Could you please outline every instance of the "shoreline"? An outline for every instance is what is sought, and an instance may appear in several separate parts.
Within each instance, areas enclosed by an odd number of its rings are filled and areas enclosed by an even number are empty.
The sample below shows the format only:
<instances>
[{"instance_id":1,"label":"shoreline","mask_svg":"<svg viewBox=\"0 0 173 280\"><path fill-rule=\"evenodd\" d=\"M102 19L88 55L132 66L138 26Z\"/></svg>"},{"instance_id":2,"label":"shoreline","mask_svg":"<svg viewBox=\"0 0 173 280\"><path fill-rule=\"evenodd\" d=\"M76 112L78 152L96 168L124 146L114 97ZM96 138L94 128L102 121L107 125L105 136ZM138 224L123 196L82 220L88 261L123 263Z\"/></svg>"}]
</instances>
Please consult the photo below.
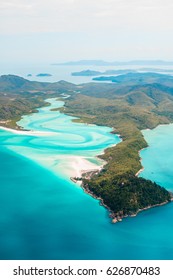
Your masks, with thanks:
<instances>
[{"instance_id":1,"label":"shoreline","mask_svg":"<svg viewBox=\"0 0 173 280\"><path fill-rule=\"evenodd\" d=\"M141 132L142 133L143 136L144 137L143 133L142 132L145 131L149 130L152 131L155 129L156 129L163 126L173 125L173 123L171 122L169 123L159 124L155 127L154 128L150 128L142 129ZM141 163L142 159L140 155L140 152L148 148L149 148L149 146L146 140L145 140L147 144L147 146L139 150L138 153L140 160L139 159L140 163ZM138 177L141 172L144 171L145 168L142 166L142 163L141 165L141 169L134 175Z\"/></svg>"},{"instance_id":2,"label":"shoreline","mask_svg":"<svg viewBox=\"0 0 173 280\"><path fill-rule=\"evenodd\" d=\"M139 161L141 165L141 167L135 175L137 178L139 176L141 172L143 172L145 168L143 167L142 162L142 157L140 156L140 152L144 150L149 147L147 143L147 147L143 148L138 151L139 159Z\"/></svg>"},{"instance_id":3,"label":"shoreline","mask_svg":"<svg viewBox=\"0 0 173 280\"><path fill-rule=\"evenodd\" d=\"M81 158L79 159L85 161L85 164L81 166L83 167L81 168L76 168L76 174L70 176L70 180L75 183L80 182L82 186L82 177L85 175L89 177L86 179L91 179L92 176L101 172L101 171L108 162L100 157L103 155L104 155L106 150L110 148L114 147L123 141L120 137L120 139L121 141L118 143L117 144L113 144L109 147L104 149L103 152L98 155L92 157L98 159L98 160L103 163L100 165L94 164L87 160L87 157L73 156L76 158Z\"/></svg>"},{"instance_id":4,"label":"shoreline","mask_svg":"<svg viewBox=\"0 0 173 280\"><path fill-rule=\"evenodd\" d=\"M151 205L148 206L142 209L140 209L135 213L123 215L121 212L121 210L119 213L115 213L105 204L104 203L102 198L97 196L92 192L91 192L87 186L84 186L83 181L81 185L81 186L84 191L84 192L93 197L93 198L98 200L100 205L101 206L105 207L108 211L109 215L109 218L113 219L111 220L112 224L114 224L118 222L120 222L125 218L129 217L131 218L135 217L140 213L147 210L157 207L163 206L169 203L173 202L173 193L169 202L168 200L159 204Z\"/></svg>"},{"instance_id":5,"label":"shoreline","mask_svg":"<svg viewBox=\"0 0 173 280\"><path fill-rule=\"evenodd\" d=\"M86 158L88 157L80 156L69 156L68 158L67 156L68 166L66 166L67 173L66 173L72 182L76 183L80 181L82 181L82 174L87 173L92 173L94 172L99 173L103 167L103 165L97 165L91 162Z\"/></svg>"},{"instance_id":6,"label":"shoreline","mask_svg":"<svg viewBox=\"0 0 173 280\"><path fill-rule=\"evenodd\" d=\"M8 131L14 134L25 135L39 136L39 135L43 136L46 135L44 136L49 135L54 135L58 133L54 132L49 132L43 131L27 130L24 129L20 130L19 128L19 130L11 128L0 126L0 130L3 130Z\"/></svg>"},{"instance_id":7,"label":"shoreline","mask_svg":"<svg viewBox=\"0 0 173 280\"><path fill-rule=\"evenodd\" d=\"M173 202L173 196L170 201L166 201L159 204L151 205L146 207L142 209L139 209L136 213L128 215L121 215L123 216L116 214L118 213L112 213L111 216L113 218L112 223L116 223L121 221L125 218L129 217L133 218L131 217L136 217L138 214L142 212L156 207L160 207L172 202Z\"/></svg>"},{"instance_id":8,"label":"shoreline","mask_svg":"<svg viewBox=\"0 0 173 280\"><path fill-rule=\"evenodd\" d=\"M109 213L109 217L112 219L112 223L114 224L118 222L121 222L124 218L131 217L136 217L139 213L156 207L163 206L169 203L173 202L173 193L171 192L169 192L171 196L170 202L169 200L165 201L159 204L150 205L141 209L137 209L139 210L135 213L123 215L121 212L121 210L119 213L115 213L106 205L104 203L102 198L96 195L91 191L90 191L88 187L83 184L82 178L85 179L91 179L91 177L95 174L89 174L89 178L86 178L86 173L82 174L81 183L82 181L81 186L85 193L86 193L99 201L99 204L107 209ZM142 159L140 156L140 152L145 149L149 147L147 143L147 147L140 149L138 152L140 159L139 158L140 164L142 160ZM144 170L144 168L141 164L141 169L134 175L137 177L138 177L140 173ZM116 146L118 144L116 144L112 146ZM122 139L121 137L121 141L123 141ZM104 152L106 150L105 148ZM82 177L85 176L84 178ZM104 154L103 152L102 154ZM90 173L89 171L88 173Z\"/></svg>"},{"instance_id":9,"label":"shoreline","mask_svg":"<svg viewBox=\"0 0 173 280\"><path fill-rule=\"evenodd\" d=\"M140 174L140 173L144 171L144 167L142 167L135 175L137 178Z\"/></svg>"}]
</instances>

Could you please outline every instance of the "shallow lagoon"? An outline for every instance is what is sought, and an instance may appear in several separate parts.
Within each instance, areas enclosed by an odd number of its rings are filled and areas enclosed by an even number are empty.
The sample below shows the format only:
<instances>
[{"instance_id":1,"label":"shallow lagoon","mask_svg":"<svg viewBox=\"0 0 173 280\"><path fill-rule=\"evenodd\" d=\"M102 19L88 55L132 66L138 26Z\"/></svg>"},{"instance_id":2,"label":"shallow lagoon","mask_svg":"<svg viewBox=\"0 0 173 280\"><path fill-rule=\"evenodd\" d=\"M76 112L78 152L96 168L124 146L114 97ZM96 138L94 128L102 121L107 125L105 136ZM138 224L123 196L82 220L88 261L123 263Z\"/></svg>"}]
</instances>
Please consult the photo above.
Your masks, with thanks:
<instances>
[{"instance_id":1,"label":"shallow lagoon","mask_svg":"<svg viewBox=\"0 0 173 280\"><path fill-rule=\"evenodd\" d=\"M137 217L124 219L122 223L112 224L106 209L100 206L98 201L83 192L80 187L69 180L69 175L75 171L71 168L72 162L68 159L76 157L84 159L92 163L103 164L94 158L105 148L119 142L118 136L113 135L110 128L71 123L72 117L49 110L64 105L59 101L53 101L51 106L40 109L39 113L26 116L18 123L31 131L24 134L17 134L1 129L0 136L1 149L0 156L0 180L1 184L0 193L0 259L7 259L173 259L173 243L172 239L173 223L172 217L173 213L173 205L169 204L165 206L156 208L140 213ZM150 159L149 148L141 152L146 152ZM147 157L143 163L147 171ZM150 173L145 174L150 179ZM164 139L169 139L169 134Z\"/></svg>"}]
</instances>

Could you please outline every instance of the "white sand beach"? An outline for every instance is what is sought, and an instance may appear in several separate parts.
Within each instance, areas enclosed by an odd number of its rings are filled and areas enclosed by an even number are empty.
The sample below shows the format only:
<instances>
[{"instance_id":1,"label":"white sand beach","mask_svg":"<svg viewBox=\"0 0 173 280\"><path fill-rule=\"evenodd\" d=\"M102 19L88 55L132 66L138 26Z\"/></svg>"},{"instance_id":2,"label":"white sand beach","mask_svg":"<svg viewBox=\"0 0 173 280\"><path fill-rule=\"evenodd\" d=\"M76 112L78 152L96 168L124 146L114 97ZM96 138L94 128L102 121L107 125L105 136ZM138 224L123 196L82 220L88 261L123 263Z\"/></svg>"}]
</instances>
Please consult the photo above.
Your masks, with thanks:
<instances>
[{"instance_id":1,"label":"white sand beach","mask_svg":"<svg viewBox=\"0 0 173 280\"><path fill-rule=\"evenodd\" d=\"M53 132L39 131L25 130L27 131L23 130L18 130L5 127L1 126L0 125L0 129L3 130L8 131L15 134L24 135L38 136L55 135L59 134L57 132Z\"/></svg>"},{"instance_id":2,"label":"white sand beach","mask_svg":"<svg viewBox=\"0 0 173 280\"><path fill-rule=\"evenodd\" d=\"M81 177L82 173L94 170L98 170L98 171L102 168L102 164L101 166L90 162L87 158L82 157L78 156L72 156L74 157L69 157L67 162L68 162L66 167L69 171L72 174L69 174L73 177Z\"/></svg>"}]
</instances>

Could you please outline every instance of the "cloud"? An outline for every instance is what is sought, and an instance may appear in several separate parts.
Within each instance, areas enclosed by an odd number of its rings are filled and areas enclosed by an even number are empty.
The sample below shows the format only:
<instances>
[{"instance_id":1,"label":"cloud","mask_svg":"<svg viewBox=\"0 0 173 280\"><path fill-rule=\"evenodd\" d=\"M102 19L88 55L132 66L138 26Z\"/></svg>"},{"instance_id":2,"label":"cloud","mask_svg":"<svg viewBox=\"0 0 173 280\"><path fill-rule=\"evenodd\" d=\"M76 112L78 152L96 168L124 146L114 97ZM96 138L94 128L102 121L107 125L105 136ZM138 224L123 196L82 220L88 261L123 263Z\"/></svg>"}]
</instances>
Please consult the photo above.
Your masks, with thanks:
<instances>
[{"instance_id":1,"label":"cloud","mask_svg":"<svg viewBox=\"0 0 173 280\"><path fill-rule=\"evenodd\" d=\"M1 0L0 5L0 12L2 12L2 11L8 14L9 12L13 12L19 10L17 11L22 10L23 10L23 11L28 9L32 9L32 5L29 2L27 3L19 1L21 0L15 1L16 0L12 1L7 1Z\"/></svg>"},{"instance_id":2,"label":"cloud","mask_svg":"<svg viewBox=\"0 0 173 280\"><path fill-rule=\"evenodd\" d=\"M81 57L88 56L95 57L98 55L104 54L116 57L115 54L122 57L132 56L134 57L139 54L142 57L146 56L163 54L171 57L173 46L172 31L173 33L173 19L172 15L173 5L173 0L76 0L0 0L0 29L1 43L5 39L3 35L14 39L18 55L22 53L24 57L26 47L29 53L36 53L40 59L46 57L46 51L49 52L49 58L57 52L62 57L64 52L65 56L70 58L76 52L76 56L81 53ZM7 57L17 52L12 48L14 44L10 40ZM40 41L44 36L43 42L47 41L45 51L41 50ZM4 41L3 46L4 54L6 51L7 41ZM31 36L28 41L25 36ZM27 44L22 42L27 40Z\"/></svg>"},{"instance_id":3,"label":"cloud","mask_svg":"<svg viewBox=\"0 0 173 280\"><path fill-rule=\"evenodd\" d=\"M19 33L26 32L24 33L45 32L56 32L95 31L102 30L118 28L125 29L139 29L143 30L147 29L155 30L160 28L162 29L173 29L172 18L172 9L173 5L172 0L101 0L89 0L87 1L77 0L17 0L9 1L1 0L0 5L0 33Z\"/></svg>"}]
</instances>

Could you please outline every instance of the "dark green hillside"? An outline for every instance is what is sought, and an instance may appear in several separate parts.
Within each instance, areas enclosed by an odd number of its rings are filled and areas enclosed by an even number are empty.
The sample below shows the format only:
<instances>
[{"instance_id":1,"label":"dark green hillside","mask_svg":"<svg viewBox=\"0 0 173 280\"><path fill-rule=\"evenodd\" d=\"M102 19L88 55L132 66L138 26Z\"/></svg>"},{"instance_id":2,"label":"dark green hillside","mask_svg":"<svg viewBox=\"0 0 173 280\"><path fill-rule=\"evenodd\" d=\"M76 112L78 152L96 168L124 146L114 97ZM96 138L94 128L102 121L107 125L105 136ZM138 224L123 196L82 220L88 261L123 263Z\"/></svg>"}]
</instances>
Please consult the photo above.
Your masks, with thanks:
<instances>
[{"instance_id":1,"label":"dark green hillside","mask_svg":"<svg viewBox=\"0 0 173 280\"><path fill-rule=\"evenodd\" d=\"M156 184L142 178L135 179L137 178L131 174L127 174L123 176L118 176L105 180L97 181L94 179L88 180L84 179L84 183L86 188L92 193L98 197L102 198L105 205L108 205L111 210L113 210L112 218L116 218L118 220L122 218L127 215L132 215L136 213L141 209L148 208L152 205L155 205L163 203L163 201L169 201L170 199L169 193L163 188Z\"/></svg>"}]
</instances>

